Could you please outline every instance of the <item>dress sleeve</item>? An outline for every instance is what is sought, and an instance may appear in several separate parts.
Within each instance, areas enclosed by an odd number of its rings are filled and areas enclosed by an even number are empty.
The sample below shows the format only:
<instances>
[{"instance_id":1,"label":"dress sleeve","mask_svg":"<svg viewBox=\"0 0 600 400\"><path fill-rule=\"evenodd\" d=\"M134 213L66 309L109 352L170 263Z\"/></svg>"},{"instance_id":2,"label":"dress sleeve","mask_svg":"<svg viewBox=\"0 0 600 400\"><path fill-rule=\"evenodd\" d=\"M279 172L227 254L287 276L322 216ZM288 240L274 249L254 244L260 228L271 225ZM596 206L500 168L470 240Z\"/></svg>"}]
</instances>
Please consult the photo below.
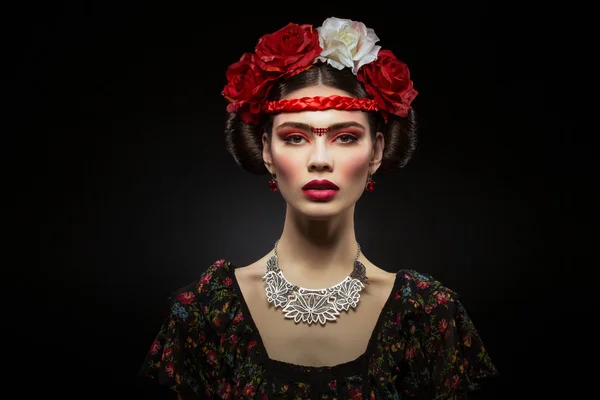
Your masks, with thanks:
<instances>
[{"instance_id":1,"label":"dress sleeve","mask_svg":"<svg viewBox=\"0 0 600 400\"><path fill-rule=\"evenodd\" d=\"M189 287L182 290L172 296L170 311L151 346L139 373L142 378L150 378L160 385L165 385L177 393L181 400L210 398L205 394L208 389L207 377L198 359L199 351L203 343L205 323L200 306L193 289Z\"/></svg>"},{"instance_id":2,"label":"dress sleeve","mask_svg":"<svg viewBox=\"0 0 600 400\"><path fill-rule=\"evenodd\" d=\"M444 286L429 275L414 273L406 287L405 292L411 292L407 297L414 311L406 315L404 327L407 337L403 355L403 364L409 371L405 383L405 393L411 397L433 399L464 399L469 392L480 388L479 380L499 374L492 362L479 334L457 294Z\"/></svg>"}]
</instances>

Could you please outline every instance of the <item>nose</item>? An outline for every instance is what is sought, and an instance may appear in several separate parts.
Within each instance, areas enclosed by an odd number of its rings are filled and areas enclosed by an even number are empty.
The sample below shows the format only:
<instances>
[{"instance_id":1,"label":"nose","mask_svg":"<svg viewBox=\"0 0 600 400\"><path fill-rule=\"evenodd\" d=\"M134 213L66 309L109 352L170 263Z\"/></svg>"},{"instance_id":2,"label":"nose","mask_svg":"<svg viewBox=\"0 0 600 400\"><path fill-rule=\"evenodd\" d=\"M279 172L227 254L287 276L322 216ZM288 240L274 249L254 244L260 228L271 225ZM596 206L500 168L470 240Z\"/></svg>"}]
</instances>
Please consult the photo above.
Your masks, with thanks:
<instances>
[{"instance_id":1,"label":"nose","mask_svg":"<svg viewBox=\"0 0 600 400\"><path fill-rule=\"evenodd\" d=\"M314 141L308 164L309 171L329 171L333 170L333 164L332 155L328 148L326 140L318 140L324 138L320 138Z\"/></svg>"}]
</instances>

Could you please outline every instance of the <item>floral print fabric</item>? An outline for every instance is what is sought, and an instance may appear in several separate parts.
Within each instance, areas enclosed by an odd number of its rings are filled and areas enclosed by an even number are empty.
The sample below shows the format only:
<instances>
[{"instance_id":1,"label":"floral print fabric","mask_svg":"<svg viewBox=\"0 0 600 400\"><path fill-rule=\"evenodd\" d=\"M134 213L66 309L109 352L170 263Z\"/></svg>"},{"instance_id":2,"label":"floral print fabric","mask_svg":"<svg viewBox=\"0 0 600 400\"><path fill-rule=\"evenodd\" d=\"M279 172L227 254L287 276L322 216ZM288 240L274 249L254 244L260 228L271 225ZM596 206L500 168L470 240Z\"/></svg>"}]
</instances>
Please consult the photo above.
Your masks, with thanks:
<instances>
[{"instance_id":1,"label":"floral print fabric","mask_svg":"<svg viewBox=\"0 0 600 400\"><path fill-rule=\"evenodd\" d=\"M197 281L181 289L172 297L171 310L150 349L140 372L142 376L152 378L176 391L182 399L405 399L413 398L430 399L464 398L466 393L478 388L478 379L498 375L474 325L455 293L430 276L413 270L402 270L397 273L393 290L381 313L366 352L354 361L330 367L312 367L296 365L269 359L242 295L234 273L235 267L228 261L218 260L208 267Z\"/></svg>"}]
</instances>

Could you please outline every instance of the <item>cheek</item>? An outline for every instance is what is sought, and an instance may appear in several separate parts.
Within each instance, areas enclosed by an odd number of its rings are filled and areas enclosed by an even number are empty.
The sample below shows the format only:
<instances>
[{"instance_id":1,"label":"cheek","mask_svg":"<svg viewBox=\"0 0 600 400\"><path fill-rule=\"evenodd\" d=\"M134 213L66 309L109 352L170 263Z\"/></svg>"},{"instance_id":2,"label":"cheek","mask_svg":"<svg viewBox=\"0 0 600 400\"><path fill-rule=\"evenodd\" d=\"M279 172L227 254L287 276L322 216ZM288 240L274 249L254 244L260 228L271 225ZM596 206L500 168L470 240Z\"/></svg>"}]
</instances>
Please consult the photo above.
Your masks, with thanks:
<instances>
[{"instance_id":1,"label":"cheek","mask_svg":"<svg viewBox=\"0 0 600 400\"><path fill-rule=\"evenodd\" d=\"M370 158L370 154L366 154L355 155L351 158L345 159L340 163L339 168L345 179L359 179L366 178L368 171L368 167Z\"/></svg>"},{"instance_id":2,"label":"cheek","mask_svg":"<svg viewBox=\"0 0 600 400\"><path fill-rule=\"evenodd\" d=\"M277 167L277 179L281 178L283 180L289 180L293 181L300 175L302 170L301 166L301 162L298 157L293 157L287 156L283 154L278 153L273 155L274 162Z\"/></svg>"}]
</instances>

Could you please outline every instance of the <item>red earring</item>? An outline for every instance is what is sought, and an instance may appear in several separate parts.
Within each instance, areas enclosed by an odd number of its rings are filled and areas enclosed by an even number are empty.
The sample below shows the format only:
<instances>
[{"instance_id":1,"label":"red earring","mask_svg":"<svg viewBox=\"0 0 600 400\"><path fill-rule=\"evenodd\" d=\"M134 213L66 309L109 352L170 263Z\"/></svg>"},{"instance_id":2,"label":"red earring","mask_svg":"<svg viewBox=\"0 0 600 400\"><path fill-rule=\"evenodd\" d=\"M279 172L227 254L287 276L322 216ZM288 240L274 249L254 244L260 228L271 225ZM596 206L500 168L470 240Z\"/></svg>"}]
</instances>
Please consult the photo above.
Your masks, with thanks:
<instances>
[{"instance_id":1,"label":"red earring","mask_svg":"<svg viewBox=\"0 0 600 400\"><path fill-rule=\"evenodd\" d=\"M277 181L274 175L273 176L273 177L269 182L270 189L274 192L278 190Z\"/></svg>"},{"instance_id":2,"label":"red earring","mask_svg":"<svg viewBox=\"0 0 600 400\"><path fill-rule=\"evenodd\" d=\"M374 191L375 187L375 182L376 181L372 180L372 175L369 175L366 186L366 190L370 192Z\"/></svg>"}]
</instances>

